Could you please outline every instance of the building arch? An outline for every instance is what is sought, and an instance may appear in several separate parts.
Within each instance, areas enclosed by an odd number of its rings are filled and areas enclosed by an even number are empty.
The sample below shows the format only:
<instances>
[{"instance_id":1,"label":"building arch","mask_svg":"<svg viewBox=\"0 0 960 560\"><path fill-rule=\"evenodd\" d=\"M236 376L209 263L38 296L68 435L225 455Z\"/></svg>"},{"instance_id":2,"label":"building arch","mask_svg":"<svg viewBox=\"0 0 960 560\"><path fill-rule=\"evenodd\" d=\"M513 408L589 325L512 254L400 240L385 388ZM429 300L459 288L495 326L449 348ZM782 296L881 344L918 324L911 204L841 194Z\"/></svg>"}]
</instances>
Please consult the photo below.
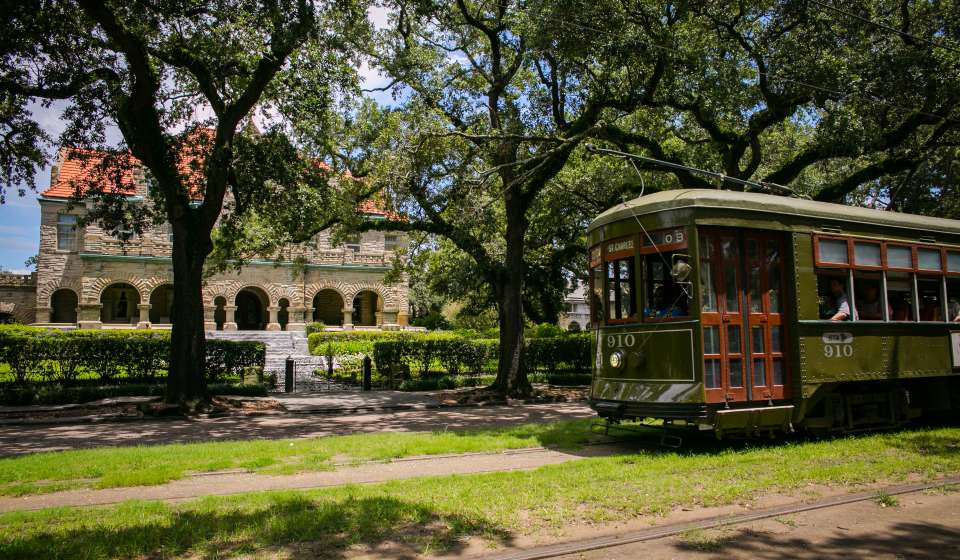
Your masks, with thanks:
<instances>
[{"instance_id":1,"label":"building arch","mask_svg":"<svg viewBox=\"0 0 960 560\"><path fill-rule=\"evenodd\" d=\"M356 293L352 302L352 322L354 326L376 326L381 323L381 314L383 310L384 301L381 295L377 291L370 289L362 289Z\"/></svg>"},{"instance_id":2,"label":"building arch","mask_svg":"<svg viewBox=\"0 0 960 560\"><path fill-rule=\"evenodd\" d=\"M165 324L172 324L173 308L174 288L172 283L165 283L156 286L151 290L148 301L150 305L149 316L150 323Z\"/></svg>"},{"instance_id":3,"label":"building arch","mask_svg":"<svg viewBox=\"0 0 960 560\"><path fill-rule=\"evenodd\" d=\"M134 285L123 281L110 283L100 291L99 300L101 305L100 314L100 323L107 324L128 325L137 323L139 318L139 311L138 307L142 300L140 290Z\"/></svg>"},{"instance_id":4,"label":"building arch","mask_svg":"<svg viewBox=\"0 0 960 560\"><path fill-rule=\"evenodd\" d=\"M57 278L38 288L37 297L37 303L38 307L45 307L49 305L52 297L55 292L61 289L67 289L73 292L75 296L79 299L82 293L82 286L80 282L75 280L66 280L62 278Z\"/></svg>"},{"instance_id":5,"label":"building arch","mask_svg":"<svg viewBox=\"0 0 960 560\"><path fill-rule=\"evenodd\" d=\"M265 330L269 320L268 309L271 305L270 296L266 290L258 286L246 286L238 291L233 298L233 303L236 307L235 312L235 320L238 330Z\"/></svg>"},{"instance_id":6,"label":"building arch","mask_svg":"<svg viewBox=\"0 0 960 560\"><path fill-rule=\"evenodd\" d=\"M350 291L346 293L345 301L351 301L359 294L366 291L376 293L379 299L382 307L391 308L396 308L396 298L392 291L380 282L372 283L359 283L352 286Z\"/></svg>"},{"instance_id":7,"label":"building arch","mask_svg":"<svg viewBox=\"0 0 960 560\"><path fill-rule=\"evenodd\" d=\"M331 288L318 290L314 295L311 304L313 309L312 320L315 322L322 322L326 325L342 325L343 321L343 310L346 306L342 293L335 289Z\"/></svg>"},{"instance_id":8,"label":"building arch","mask_svg":"<svg viewBox=\"0 0 960 560\"><path fill-rule=\"evenodd\" d=\"M232 281L216 281L204 285L202 295L205 305L216 305L217 298L223 298L225 302L233 301L237 292L244 286L238 282Z\"/></svg>"},{"instance_id":9,"label":"building arch","mask_svg":"<svg viewBox=\"0 0 960 560\"><path fill-rule=\"evenodd\" d=\"M68 288L59 288L50 295L48 302L51 309L50 318L50 323L58 323L73 324L77 323L78 316L79 298L75 290Z\"/></svg>"},{"instance_id":10,"label":"building arch","mask_svg":"<svg viewBox=\"0 0 960 560\"><path fill-rule=\"evenodd\" d=\"M136 290L138 299L142 301L145 299L145 294L149 292L144 289L144 280L137 276L129 275L126 277L120 277L116 278L104 277L96 278L85 287L83 297L84 301L95 302L102 302L103 294L107 289L116 284L126 284Z\"/></svg>"},{"instance_id":11,"label":"building arch","mask_svg":"<svg viewBox=\"0 0 960 560\"><path fill-rule=\"evenodd\" d=\"M245 290L251 290L256 291L265 298L264 306L277 306L280 297L274 284L243 284L237 283L230 287L233 288L227 295L227 300L235 302L238 295Z\"/></svg>"}]
</instances>

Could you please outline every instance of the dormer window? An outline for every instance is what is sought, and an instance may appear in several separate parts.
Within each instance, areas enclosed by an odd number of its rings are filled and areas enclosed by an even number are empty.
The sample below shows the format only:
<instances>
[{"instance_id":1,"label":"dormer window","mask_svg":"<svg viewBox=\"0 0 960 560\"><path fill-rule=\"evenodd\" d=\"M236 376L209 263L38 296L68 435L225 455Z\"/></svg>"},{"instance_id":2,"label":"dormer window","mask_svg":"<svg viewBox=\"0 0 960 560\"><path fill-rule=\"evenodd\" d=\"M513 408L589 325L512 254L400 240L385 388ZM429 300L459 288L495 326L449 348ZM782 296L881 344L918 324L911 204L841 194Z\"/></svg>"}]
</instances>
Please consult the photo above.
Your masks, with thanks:
<instances>
[{"instance_id":1,"label":"dormer window","mask_svg":"<svg viewBox=\"0 0 960 560\"><path fill-rule=\"evenodd\" d=\"M59 214L57 222L57 246L58 250L67 251L77 251L77 230L78 216L67 214Z\"/></svg>"}]
</instances>

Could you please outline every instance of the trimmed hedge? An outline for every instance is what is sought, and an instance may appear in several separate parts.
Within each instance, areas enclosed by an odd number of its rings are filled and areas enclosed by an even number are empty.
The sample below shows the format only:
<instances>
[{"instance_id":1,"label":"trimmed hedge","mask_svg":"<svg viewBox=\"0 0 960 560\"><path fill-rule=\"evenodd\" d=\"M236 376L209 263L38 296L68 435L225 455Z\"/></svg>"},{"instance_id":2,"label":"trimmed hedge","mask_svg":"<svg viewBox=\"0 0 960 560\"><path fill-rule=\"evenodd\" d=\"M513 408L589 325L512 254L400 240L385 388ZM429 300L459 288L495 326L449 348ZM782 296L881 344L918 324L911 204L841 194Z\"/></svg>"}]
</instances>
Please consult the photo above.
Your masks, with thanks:
<instances>
[{"instance_id":1,"label":"trimmed hedge","mask_svg":"<svg viewBox=\"0 0 960 560\"><path fill-rule=\"evenodd\" d=\"M386 377L398 377L395 371L400 364L424 378L438 363L448 375L457 375L462 372L477 374L483 373L489 363L497 358L499 344L497 340L484 339L472 340L460 338L444 338L426 339L411 338L405 339L382 341L374 343L373 359L379 372ZM530 372L544 371L552 374L560 371L575 372L588 372L590 367L590 346L591 338L588 334L529 339L525 342L527 366Z\"/></svg>"},{"instance_id":2,"label":"trimmed hedge","mask_svg":"<svg viewBox=\"0 0 960 560\"><path fill-rule=\"evenodd\" d=\"M148 331L108 331L94 330L52 331L43 329L18 327L14 328L0 328L0 363L8 364L13 383L21 384L42 382L75 385L83 379L95 378L106 385L122 379L144 382L166 376L170 340L168 332ZM226 377L242 377L244 370L250 366L263 368L265 359L265 348L262 342L210 340L206 344L206 370L209 382L216 382Z\"/></svg>"}]
</instances>

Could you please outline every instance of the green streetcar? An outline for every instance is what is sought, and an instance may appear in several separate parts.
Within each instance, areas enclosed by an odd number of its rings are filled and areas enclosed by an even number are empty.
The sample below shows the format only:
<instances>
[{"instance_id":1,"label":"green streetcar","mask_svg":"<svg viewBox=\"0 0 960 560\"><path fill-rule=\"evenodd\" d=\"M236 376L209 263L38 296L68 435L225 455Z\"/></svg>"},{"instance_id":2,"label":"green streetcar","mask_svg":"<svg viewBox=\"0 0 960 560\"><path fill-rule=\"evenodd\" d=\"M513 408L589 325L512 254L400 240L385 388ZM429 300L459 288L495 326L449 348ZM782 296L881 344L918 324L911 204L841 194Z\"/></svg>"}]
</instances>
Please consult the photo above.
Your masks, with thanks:
<instances>
[{"instance_id":1,"label":"green streetcar","mask_svg":"<svg viewBox=\"0 0 960 560\"><path fill-rule=\"evenodd\" d=\"M686 189L646 195L603 212L589 225L590 296L595 334L590 402L599 415L611 421L646 418L728 434L764 434L801 428L812 431L848 431L893 426L927 413L952 414L960 410L960 222L771 195L720 190Z\"/></svg>"}]
</instances>

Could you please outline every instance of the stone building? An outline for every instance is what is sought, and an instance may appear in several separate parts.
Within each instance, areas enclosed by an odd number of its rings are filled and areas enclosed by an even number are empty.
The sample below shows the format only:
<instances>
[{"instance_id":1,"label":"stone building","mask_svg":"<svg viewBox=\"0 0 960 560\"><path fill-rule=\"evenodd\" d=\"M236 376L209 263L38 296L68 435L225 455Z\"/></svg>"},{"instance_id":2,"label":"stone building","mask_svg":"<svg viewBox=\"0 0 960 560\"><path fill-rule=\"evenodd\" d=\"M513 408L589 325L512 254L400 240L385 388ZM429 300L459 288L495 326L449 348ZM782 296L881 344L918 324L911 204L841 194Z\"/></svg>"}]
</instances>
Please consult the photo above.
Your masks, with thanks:
<instances>
[{"instance_id":1,"label":"stone building","mask_svg":"<svg viewBox=\"0 0 960 560\"><path fill-rule=\"evenodd\" d=\"M4 272L0 272L0 324L13 323L29 324L35 321L36 285L36 273L25 275Z\"/></svg>"},{"instance_id":2,"label":"stone building","mask_svg":"<svg viewBox=\"0 0 960 560\"><path fill-rule=\"evenodd\" d=\"M40 241L35 287L35 323L53 326L78 326L82 328L160 328L169 327L173 294L171 254L172 236L167 224L147 230L123 243L93 224L78 228L78 218L85 212L83 205L69 205L75 186L98 161L96 156L81 160L69 157L64 149L51 173L51 186L38 197L41 210ZM409 290L405 280L391 285L383 282L396 250L407 241L402 235L368 231L334 247L327 232L322 232L312 242L287 248L291 263L278 265L271 261L252 261L236 273L217 274L208 279L204 287L204 316L208 330L302 330L306 322L317 321L344 328L406 326ZM147 186L142 172L135 168L124 178L136 187L135 197L147 199ZM362 208L370 219L382 219L384 213L369 203ZM307 264L294 266L293 259L302 256Z\"/></svg>"},{"instance_id":3,"label":"stone building","mask_svg":"<svg viewBox=\"0 0 960 560\"><path fill-rule=\"evenodd\" d=\"M587 330L591 328L590 313L589 303L586 298L587 290L587 286L582 282L576 280L576 284L564 299L564 312L560 315L558 323L561 328L574 331Z\"/></svg>"}]
</instances>

